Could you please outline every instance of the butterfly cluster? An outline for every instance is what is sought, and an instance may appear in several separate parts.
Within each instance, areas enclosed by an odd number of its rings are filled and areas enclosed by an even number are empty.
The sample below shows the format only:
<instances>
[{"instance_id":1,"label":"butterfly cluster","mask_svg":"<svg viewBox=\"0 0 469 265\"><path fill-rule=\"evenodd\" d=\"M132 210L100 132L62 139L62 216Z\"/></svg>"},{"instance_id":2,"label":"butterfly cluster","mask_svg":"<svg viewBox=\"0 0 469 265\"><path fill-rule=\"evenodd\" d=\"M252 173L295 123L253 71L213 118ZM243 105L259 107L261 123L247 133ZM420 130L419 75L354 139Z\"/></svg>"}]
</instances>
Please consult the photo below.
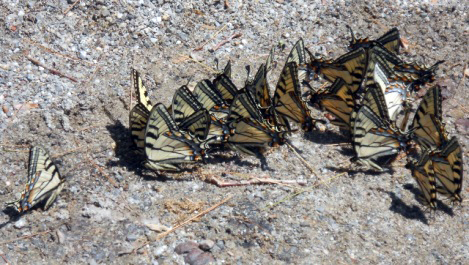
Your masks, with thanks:
<instances>
[{"instance_id":1,"label":"butterfly cluster","mask_svg":"<svg viewBox=\"0 0 469 265\"><path fill-rule=\"evenodd\" d=\"M400 40L399 31L395 28L376 40L356 39L353 33L349 52L336 59L317 58L305 47L302 38L295 44L287 58L272 97L267 76L273 65L273 49L265 63L260 66L253 80L247 81L240 90L231 81L231 66L230 61L223 71L212 80L206 79L199 82L192 91L185 85L176 90L171 106L167 107L160 103L152 105L148 98L147 91L137 71L132 70L132 83L139 100L130 113L130 125L134 142L145 156L147 168L158 170L179 170L179 163L203 161L212 149L223 146L252 155L285 143L287 135L298 127L305 131L311 131L318 122L329 122L340 127L350 138L355 152L354 161L366 166L381 170L400 154L407 154L408 165L422 192L424 200L430 207L435 208L437 193L447 196L454 202L461 202L462 168L462 150L456 139L447 137L442 119L441 88L437 85L427 90L416 111L412 111L412 105L417 99L417 92L435 80L436 70L441 61L431 66L424 66L399 58ZM328 121L312 118L310 107L326 111L331 114ZM331 83L327 88L313 86L313 80L321 80Z\"/></svg>"},{"instance_id":2,"label":"butterfly cluster","mask_svg":"<svg viewBox=\"0 0 469 265\"><path fill-rule=\"evenodd\" d=\"M231 79L231 65L229 61L222 73L218 74L213 80L207 79L198 82L193 91L186 86L179 87L174 94L171 106L167 107L160 103L153 105L148 98L147 91L139 74L136 70L132 70L132 82L139 102L134 106L130 113L130 124L133 140L136 145L144 154L146 159L145 164L147 168L157 170L174 171L180 169L178 164L203 161L211 150L226 147L250 155L261 153L269 147L274 147L284 144L287 135L295 124L307 131L312 129L314 125L306 102L302 99L300 88L298 50L304 51L302 39L295 46L288 57L277 84L273 98L270 93L267 74L272 67L272 52L265 64L261 65L254 79L246 82L243 88L238 89Z\"/></svg>"},{"instance_id":3,"label":"butterfly cluster","mask_svg":"<svg viewBox=\"0 0 469 265\"><path fill-rule=\"evenodd\" d=\"M305 64L309 76L302 81L307 85L316 75L333 84L323 90L310 88L310 103L327 111L334 116L333 124L337 125L349 135L355 152L354 160L379 170L397 157L399 153L407 154L407 167L411 169L413 177L419 185L424 203L435 210L437 193L447 197L453 202L461 202L462 170L463 163L461 147L455 137L449 138L443 122L441 88L437 85L429 88L421 100L416 112L412 111L412 102L417 99L417 91L427 84L435 80L436 70L441 61L430 67L421 66L416 63L403 61L399 56L400 38L398 30L394 28L376 40L356 39L353 34L350 46L351 51L335 60L327 60L316 58L309 52L310 58ZM412 121L409 117L414 114Z\"/></svg>"}]
</instances>

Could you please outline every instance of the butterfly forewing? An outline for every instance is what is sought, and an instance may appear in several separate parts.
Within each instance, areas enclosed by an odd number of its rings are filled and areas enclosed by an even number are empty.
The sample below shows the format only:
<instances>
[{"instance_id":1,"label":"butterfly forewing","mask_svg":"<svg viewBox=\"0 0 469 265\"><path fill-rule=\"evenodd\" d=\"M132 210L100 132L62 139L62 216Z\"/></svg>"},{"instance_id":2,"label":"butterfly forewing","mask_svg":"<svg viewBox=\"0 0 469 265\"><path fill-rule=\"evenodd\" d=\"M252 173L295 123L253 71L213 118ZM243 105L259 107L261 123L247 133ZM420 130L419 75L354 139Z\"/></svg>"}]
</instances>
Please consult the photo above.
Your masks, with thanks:
<instances>
[{"instance_id":1,"label":"butterfly forewing","mask_svg":"<svg viewBox=\"0 0 469 265\"><path fill-rule=\"evenodd\" d=\"M141 77L140 78L140 73L134 69L132 69L131 72L131 77L133 89L135 92L137 96L138 102L140 103L149 111L151 110L153 106L149 98L147 89L146 88L143 83L143 81Z\"/></svg>"},{"instance_id":2,"label":"butterfly forewing","mask_svg":"<svg viewBox=\"0 0 469 265\"><path fill-rule=\"evenodd\" d=\"M172 110L173 118L178 125L180 123L195 112L203 108L202 104L201 104L188 88L187 86L182 86L176 91L173 97L172 106Z\"/></svg>"}]
</instances>

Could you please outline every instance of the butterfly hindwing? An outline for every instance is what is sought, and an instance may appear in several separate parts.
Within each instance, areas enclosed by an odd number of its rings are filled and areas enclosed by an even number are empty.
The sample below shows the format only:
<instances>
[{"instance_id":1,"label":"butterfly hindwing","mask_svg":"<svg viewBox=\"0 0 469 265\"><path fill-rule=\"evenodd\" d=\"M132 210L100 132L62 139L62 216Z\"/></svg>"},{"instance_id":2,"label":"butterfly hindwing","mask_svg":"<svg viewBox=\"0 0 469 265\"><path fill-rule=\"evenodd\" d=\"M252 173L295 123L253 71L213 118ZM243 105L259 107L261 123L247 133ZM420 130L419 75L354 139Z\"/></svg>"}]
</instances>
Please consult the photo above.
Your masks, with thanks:
<instances>
[{"instance_id":1,"label":"butterfly hindwing","mask_svg":"<svg viewBox=\"0 0 469 265\"><path fill-rule=\"evenodd\" d=\"M160 103L154 106L150 114L146 129L145 138L145 149L146 161L145 166L154 170L179 170L178 163L190 163L202 160L204 156L204 150L187 135L180 132L178 126L171 116L166 108L163 104Z\"/></svg>"}]
</instances>

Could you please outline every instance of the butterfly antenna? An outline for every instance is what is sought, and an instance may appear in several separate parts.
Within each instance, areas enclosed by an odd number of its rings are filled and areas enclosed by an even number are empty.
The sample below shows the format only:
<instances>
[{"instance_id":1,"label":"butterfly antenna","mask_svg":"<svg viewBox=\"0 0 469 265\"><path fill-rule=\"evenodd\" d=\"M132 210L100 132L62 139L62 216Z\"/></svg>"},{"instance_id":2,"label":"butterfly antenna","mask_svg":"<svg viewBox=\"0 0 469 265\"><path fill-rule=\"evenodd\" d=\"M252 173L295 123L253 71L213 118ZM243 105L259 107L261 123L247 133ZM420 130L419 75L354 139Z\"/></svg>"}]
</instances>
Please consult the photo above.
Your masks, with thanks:
<instances>
[{"instance_id":1,"label":"butterfly antenna","mask_svg":"<svg viewBox=\"0 0 469 265\"><path fill-rule=\"evenodd\" d=\"M349 30L351 34L351 38L352 38L350 42L350 46L354 45L356 43L356 39L353 32L352 28L348 25L345 26L349 29Z\"/></svg>"}]
</instances>

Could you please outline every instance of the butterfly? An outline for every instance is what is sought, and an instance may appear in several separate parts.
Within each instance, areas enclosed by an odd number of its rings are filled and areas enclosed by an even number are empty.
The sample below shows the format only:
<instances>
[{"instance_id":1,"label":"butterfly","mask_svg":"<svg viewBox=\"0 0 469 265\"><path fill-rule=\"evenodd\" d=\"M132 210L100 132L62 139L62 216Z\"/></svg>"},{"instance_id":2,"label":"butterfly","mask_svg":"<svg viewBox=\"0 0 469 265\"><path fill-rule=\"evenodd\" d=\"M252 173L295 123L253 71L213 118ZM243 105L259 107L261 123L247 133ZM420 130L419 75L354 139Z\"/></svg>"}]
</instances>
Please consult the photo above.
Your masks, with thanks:
<instances>
[{"instance_id":1,"label":"butterfly","mask_svg":"<svg viewBox=\"0 0 469 265\"><path fill-rule=\"evenodd\" d=\"M8 203L8 204L12 205L21 213L30 209L42 201L47 200L44 207L47 210L59 194L63 188L65 179L61 176L56 166L52 161L46 151L41 147L36 146L31 148L30 151L28 167L28 180L25 189L22 193L20 199L16 201Z\"/></svg>"},{"instance_id":2,"label":"butterfly","mask_svg":"<svg viewBox=\"0 0 469 265\"><path fill-rule=\"evenodd\" d=\"M140 76L139 72L134 69L131 69L131 81L134 92L137 96L137 103L131 110L129 114L129 121L132 139L139 150L143 150L144 146L144 141L145 129L148 119L151 110L153 106L148 96L148 92Z\"/></svg>"},{"instance_id":3,"label":"butterfly","mask_svg":"<svg viewBox=\"0 0 469 265\"><path fill-rule=\"evenodd\" d=\"M201 146L188 134L182 133L166 108L163 104L158 103L151 110L145 133L145 155L146 157L145 166L150 169L157 170L164 170L175 171L180 170L177 164L182 163L192 163L203 160L206 156L205 149ZM187 129L191 124L186 124Z\"/></svg>"}]
</instances>

